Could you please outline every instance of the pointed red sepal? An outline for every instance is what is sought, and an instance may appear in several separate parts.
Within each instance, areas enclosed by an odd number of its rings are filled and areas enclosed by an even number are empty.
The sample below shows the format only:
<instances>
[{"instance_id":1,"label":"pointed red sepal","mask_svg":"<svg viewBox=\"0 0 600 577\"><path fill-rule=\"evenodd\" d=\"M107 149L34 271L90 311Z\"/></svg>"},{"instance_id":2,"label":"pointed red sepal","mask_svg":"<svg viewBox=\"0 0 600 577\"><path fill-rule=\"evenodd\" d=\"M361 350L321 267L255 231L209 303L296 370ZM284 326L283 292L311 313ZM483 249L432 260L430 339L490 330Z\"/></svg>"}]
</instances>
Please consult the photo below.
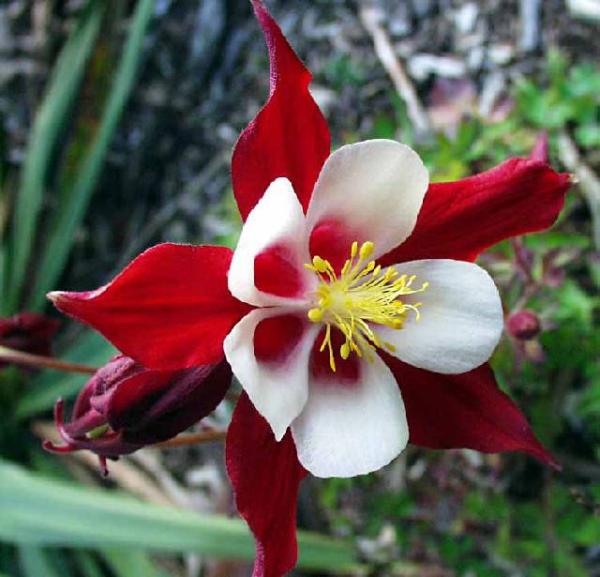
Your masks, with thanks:
<instances>
[{"instance_id":1,"label":"pointed red sepal","mask_svg":"<svg viewBox=\"0 0 600 577\"><path fill-rule=\"evenodd\" d=\"M281 577L295 566L297 558L296 523L296 505L299 485L306 472L298 461L295 447L289 430L280 442L276 442L270 426L257 412L244 392L238 402L228 431L226 449L226 461L228 473L234 490L238 511L247 522L256 538L257 552L253 577Z\"/></svg>"},{"instance_id":2,"label":"pointed red sepal","mask_svg":"<svg viewBox=\"0 0 600 577\"><path fill-rule=\"evenodd\" d=\"M179 245L166 243L150 248L135 259L110 283L94 291L84 292L51 292L49 297L62 312L90 325L101 333L126 355L133 358L147 368L161 370L175 370L220 362L223 356L222 342L234 325L251 308L233 297L228 290L227 275L231 259L231 250L223 247Z\"/></svg>"},{"instance_id":3,"label":"pointed red sepal","mask_svg":"<svg viewBox=\"0 0 600 577\"><path fill-rule=\"evenodd\" d=\"M409 260L446 258L473 261L487 248L507 238L546 229L555 222L563 206L566 193L571 183L569 174L556 172L547 163L547 143L542 135L530 158L513 158L486 172L454 182L431 184L426 194L414 231L404 243L386 255L382 260L382 264L392 264Z\"/></svg>"},{"instance_id":4,"label":"pointed red sepal","mask_svg":"<svg viewBox=\"0 0 600 577\"><path fill-rule=\"evenodd\" d=\"M271 68L270 93L269 100L256 117L241 134L234 151L232 161L233 188L240 212L244 220L262 196L270 183L278 177L288 177L305 211L321 168L330 151L330 137L327 123L307 88L312 78L310 73L296 55L276 23L259 0L253 0L254 11L263 31L268 48Z\"/></svg>"},{"instance_id":5,"label":"pointed red sepal","mask_svg":"<svg viewBox=\"0 0 600 577\"><path fill-rule=\"evenodd\" d=\"M550 466L560 470L560 465L536 438L525 417L511 399L498 388L493 372L487 363L467 373L456 375L437 374L414 367L386 354L386 361L399 384L406 410L410 434L410 442L416 445L435 449L468 448L487 453L514 451L526 452Z\"/></svg>"}]
</instances>

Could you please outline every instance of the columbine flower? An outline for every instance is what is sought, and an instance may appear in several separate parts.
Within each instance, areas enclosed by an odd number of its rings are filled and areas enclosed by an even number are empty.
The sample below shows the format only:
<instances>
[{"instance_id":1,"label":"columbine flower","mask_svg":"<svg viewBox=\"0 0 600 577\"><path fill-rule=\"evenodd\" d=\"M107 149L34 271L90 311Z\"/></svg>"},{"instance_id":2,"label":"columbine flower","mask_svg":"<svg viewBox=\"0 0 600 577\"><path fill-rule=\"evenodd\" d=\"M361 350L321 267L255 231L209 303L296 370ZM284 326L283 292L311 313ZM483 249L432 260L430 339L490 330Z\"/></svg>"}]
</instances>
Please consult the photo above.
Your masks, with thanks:
<instances>
[{"instance_id":1,"label":"columbine flower","mask_svg":"<svg viewBox=\"0 0 600 577\"><path fill-rule=\"evenodd\" d=\"M44 448L52 452L67 453L79 450L90 450L98 455L103 472L107 474L106 459L131 453L146 445L161 442L173 437L210 413L221 402L230 383L231 376L228 366L224 363L177 371L159 371L147 370L130 358L118 355L97 371L85 385L76 400L71 422L64 423L62 399L55 404L55 422L64 445L56 445L48 441L44 441Z\"/></svg>"},{"instance_id":2,"label":"columbine flower","mask_svg":"<svg viewBox=\"0 0 600 577\"><path fill-rule=\"evenodd\" d=\"M23 312L7 318L0 318L0 346L21 351L28 353L47 356L51 351L51 342L60 325L59 321L37 313ZM7 363L0 362L0 369Z\"/></svg>"},{"instance_id":3,"label":"columbine flower","mask_svg":"<svg viewBox=\"0 0 600 577\"><path fill-rule=\"evenodd\" d=\"M271 63L270 100L239 138L232 161L233 189L245 224L235 254L223 247L163 244L144 252L107 286L85 293L56 292L49 295L59 309L95 327L127 355L153 370L175 370L228 361L243 387L227 436L226 458L239 512L246 518L258 542L254 577L277 577L296 563L295 504L299 483L308 470L320 476L348 476L375 470L395 457L408 442L435 448L466 447L486 452L525 451L548 463L553 463L512 401L498 389L487 361L500 335L502 318L498 294L488 274L471 262L487 247L505 238L546 228L554 222L562 206L570 178L549 168L543 142L528 159L512 159L485 173L453 183L429 184L426 170L414 150L393 141L370 141L343 147L331 155L328 127L307 89L311 78L259 0L253 4L267 41Z\"/></svg>"}]
</instances>

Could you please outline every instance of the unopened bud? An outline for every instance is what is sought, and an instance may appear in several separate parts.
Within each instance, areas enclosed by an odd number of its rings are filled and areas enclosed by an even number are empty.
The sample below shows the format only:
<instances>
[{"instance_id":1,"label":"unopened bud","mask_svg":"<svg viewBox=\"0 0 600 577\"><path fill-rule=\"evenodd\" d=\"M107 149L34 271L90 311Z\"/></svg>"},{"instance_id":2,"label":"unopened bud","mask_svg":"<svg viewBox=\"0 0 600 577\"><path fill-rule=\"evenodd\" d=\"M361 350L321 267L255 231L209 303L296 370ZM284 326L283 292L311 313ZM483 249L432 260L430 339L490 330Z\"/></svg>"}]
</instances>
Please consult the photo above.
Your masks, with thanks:
<instances>
[{"instance_id":1,"label":"unopened bud","mask_svg":"<svg viewBox=\"0 0 600 577\"><path fill-rule=\"evenodd\" d=\"M511 314L506 321L507 330L511 336L518 340L526 341L534 338L541 332L541 324L539 318L533 311L527 310L522 310Z\"/></svg>"}]
</instances>

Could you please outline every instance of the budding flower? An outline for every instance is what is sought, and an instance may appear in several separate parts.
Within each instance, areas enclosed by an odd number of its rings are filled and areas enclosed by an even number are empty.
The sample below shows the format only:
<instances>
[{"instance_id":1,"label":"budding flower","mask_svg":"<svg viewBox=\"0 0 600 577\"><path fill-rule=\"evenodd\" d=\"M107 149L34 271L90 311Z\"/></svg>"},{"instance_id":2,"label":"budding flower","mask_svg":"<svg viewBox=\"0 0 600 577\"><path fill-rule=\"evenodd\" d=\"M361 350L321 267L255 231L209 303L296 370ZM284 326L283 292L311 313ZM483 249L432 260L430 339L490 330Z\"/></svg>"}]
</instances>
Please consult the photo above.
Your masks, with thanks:
<instances>
[{"instance_id":1,"label":"budding flower","mask_svg":"<svg viewBox=\"0 0 600 577\"><path fill-rule=\"evenodd\" d=\"M231 373L227 364L208 365L177 371L158 371L146 369L130 358L119 355L97 371L82 389L75 403L71 422L65 424L63 416L63 402L59 399L55 406L55 422L61 437L66 445L58 446L48 441L44 441L44 448L50 451L64 453L79 450L90 450L98 455L105 475L107 458L115 459L124 454L129 454L149 444L159 443L175 436L213 411L223 398L231 381Z\"/></svg>"},{"instance_id":2,"label":"budding flower","mask_svg":"<svg viewBox=\"0 0 600 577\"><path fill-rule=\"evenodd\" d=\"M513 313L509 316L506 322L507 329L510 335L516 339L522 341L526 341L534 339L541 332L541 324L539 318L533 311L527 310L522 310Z\"/></svg>"},{"instance_id":3,"label":"budding flower","mask_svg":"<svg viewBox=\"0 0 600 577\"><path fill-rule=\"evenodd\" d=\"M23 312L7 318L0 318L0 346L28 353L46 356L50 354L51 342L60 325L59 321L37 313ZM0 363L0 368L6 364Z\"/></svg>"}]
</instances>

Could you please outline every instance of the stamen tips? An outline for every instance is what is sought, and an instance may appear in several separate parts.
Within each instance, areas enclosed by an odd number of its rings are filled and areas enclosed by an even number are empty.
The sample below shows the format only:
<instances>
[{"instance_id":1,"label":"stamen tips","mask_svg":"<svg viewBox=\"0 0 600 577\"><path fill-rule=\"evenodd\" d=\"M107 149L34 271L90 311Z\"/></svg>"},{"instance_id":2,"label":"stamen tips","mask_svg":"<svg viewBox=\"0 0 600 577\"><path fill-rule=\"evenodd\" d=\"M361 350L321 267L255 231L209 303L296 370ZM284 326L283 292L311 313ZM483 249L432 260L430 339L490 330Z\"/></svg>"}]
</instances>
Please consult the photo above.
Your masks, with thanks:
<instances>
[{"instance_id":1,"label":"stamen tips","mask_svg":"<svg viewBox=\"0 0 600 577\"><path fill-rule=\"evenodd\" d=\"M321 273L325 272L327 269L327 261L318 256L314 256L313 259L313 265L316 270Z\"/></svg>"},{"instance_id":2,"label":"stamen tips","mask_svg":"<svg viewBox=\"0 0 600 577\"><path fill-rule=\"evenodd\" d=\"M313 308L308 311L308 316L309 320L315 323L321 322L323 318L323 311L319 308Z\"/></svg>"},{"instance_id":3,"label":"stamen tips","mask_svg":"<svg viewBox=\"0 0 600 577\"><path fill-rule=\"evenodd\" d=\"M347 360L349 358L350 352L350 347L347 342L340 346L340 356L341 356L343 360Z\"/></svg>"},{"instance_id":4,"label":"stamen tips","mask_svg":"<svg viewBox=\"0 0 600 577\"><path fill-rule=\"evenodd\" d=\"M369 241L365 241L362 245L360 249L360 255L359 255L362 260L369 258L373 252L375 247L373 242Z\"/></svg>"}]
</instances>

